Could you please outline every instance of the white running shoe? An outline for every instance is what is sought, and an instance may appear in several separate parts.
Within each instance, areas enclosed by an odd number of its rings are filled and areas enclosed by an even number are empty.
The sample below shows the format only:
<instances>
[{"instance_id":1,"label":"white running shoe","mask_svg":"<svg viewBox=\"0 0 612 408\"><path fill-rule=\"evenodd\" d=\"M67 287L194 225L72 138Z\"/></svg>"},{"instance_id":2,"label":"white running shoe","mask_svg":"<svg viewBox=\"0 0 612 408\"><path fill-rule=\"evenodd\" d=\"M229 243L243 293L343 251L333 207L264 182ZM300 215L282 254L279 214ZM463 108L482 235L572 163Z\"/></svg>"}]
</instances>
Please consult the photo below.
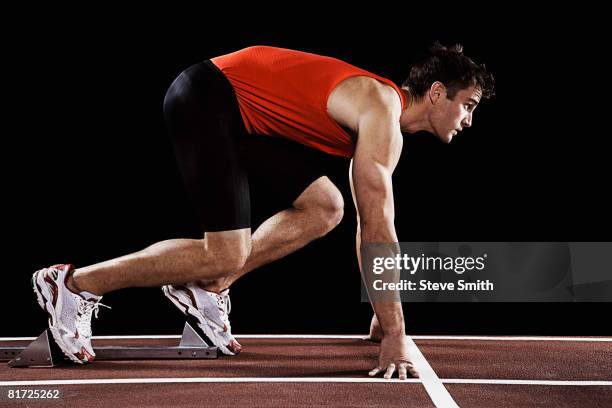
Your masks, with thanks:
<instances>
[{"instance_id":1,"label":"white running shoe","mask_svg":"<svg viewBox=\"0 0 612 408\"><path fill-rule=\"evenodd\" d=\"M59 264L35 272L32 277L33 286L39 305L49 314L49 327L55 341L64 353L71 361L81 364L92 362L96 356L91 343L91 323L92 311L97 318L99 306L107 306L100 303L101 296L96 296L92 294L90 298L86 299L81 296L70 291L66 286L66 278L75 270L72 264Z\"/></svg>"},{"instance_id":2,"label":"white running shoe","mask_svg":"<svg viewBox=\"0 0 612 408\"><path fill-rule=\"evenodd\" d=\"M227 355L235 355L241 352L242 347L236 340L231 332L231 326L229 320L229 314L231 310L231 305L229 295L229 289L224 290L219 294L207 291L193 283L189 283L185 285L166 285L162 287L165 296L171 300L184 314L188 316L188 320L193 320L204 333L208 340L222 352Z\"/></svg>"}]
</instances>

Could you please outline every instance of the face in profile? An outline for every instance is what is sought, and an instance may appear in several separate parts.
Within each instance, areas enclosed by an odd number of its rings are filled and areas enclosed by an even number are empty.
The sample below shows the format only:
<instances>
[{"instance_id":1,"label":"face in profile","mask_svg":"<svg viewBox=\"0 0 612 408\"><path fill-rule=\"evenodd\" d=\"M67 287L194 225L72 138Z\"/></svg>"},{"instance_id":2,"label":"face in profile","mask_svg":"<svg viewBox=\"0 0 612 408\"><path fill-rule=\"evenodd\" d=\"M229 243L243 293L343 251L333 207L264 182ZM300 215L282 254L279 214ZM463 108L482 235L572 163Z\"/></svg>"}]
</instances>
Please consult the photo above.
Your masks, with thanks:
<instances>
[{"instance_id":1,"label":"face in profile","mask_svg":"<svg viewBox=\"0 0 612 408\"><path fill-rule=\"evenodd\" d=\"M438 83L439 85L433 86L430 95L433 105L430 118L431 126L436 136L445 143L450 143L453 137L467 127L472 126L473 114L482 96L482 90L477 86L471 86L465 89L460 90L455 94L453 99L447 98L447 90L443 85Z\"/></svg>"}]
</instances>

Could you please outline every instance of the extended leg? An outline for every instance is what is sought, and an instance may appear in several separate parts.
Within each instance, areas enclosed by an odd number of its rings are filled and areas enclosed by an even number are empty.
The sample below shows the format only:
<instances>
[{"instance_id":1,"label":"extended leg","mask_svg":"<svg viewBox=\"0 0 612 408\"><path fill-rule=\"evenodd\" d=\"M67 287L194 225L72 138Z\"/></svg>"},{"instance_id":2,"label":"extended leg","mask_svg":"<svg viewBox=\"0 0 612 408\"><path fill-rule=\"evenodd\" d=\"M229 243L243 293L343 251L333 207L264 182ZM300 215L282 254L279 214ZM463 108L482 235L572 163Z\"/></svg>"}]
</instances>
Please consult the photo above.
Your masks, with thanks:
<instances>
[{"instance_id":1,"label":"extended leg","mask_svg":"<svg viewBox=\"0 0 612 408\"><path fill-rule=\"evenodd\" d=\"M244 265L250 251L250 228L230 231L206 233L205 238L201 240L185 239L176 239L159 242L141 251L125 256L86 267L77 269L68 281L68 287L76 292L85 290L98 295L122 288L160 286L166 284L183 283L199 279L217 279L240 268Z\"/></svg>"}]
</instances>

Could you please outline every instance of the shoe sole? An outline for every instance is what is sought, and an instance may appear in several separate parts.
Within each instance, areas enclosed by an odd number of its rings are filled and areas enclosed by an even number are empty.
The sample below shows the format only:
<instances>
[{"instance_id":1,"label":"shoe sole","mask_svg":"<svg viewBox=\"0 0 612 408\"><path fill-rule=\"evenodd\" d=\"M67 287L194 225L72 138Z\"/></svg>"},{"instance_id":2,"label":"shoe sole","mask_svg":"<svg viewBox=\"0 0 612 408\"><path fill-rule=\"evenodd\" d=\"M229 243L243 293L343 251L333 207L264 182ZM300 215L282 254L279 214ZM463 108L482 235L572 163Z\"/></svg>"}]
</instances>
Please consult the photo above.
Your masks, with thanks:
<instances>
[{"instance_id":1,"label":"shoe sole","mask_svg":"<svg viewBox=\"0 0 612 408\"><path fill-rule=\"evenodd\" d=\"M48 283L40 283L39 280L40 274L45 272L41 270L34 273L32 277L32 283L34 291L36 294L38 305L48 314L49 320L49 329L56 343L60 348L65 356L69 358L72 361L79 364L86 364L91 362L94 360L81 360L74 355L74 353L68 350L60 335L59 331L56 326L57 321L56 310L52 303L49 299L53 297L49 290ZM43 291L47 292L46 297ZM59 298L56 300L59 302Z\"/></svg>"},{"instance_id":2,"label":"shoe sole","mask_svg":"<svg viewBox=\"0 0 612 408\"><path fill-rule=\"evenodd\" d=\"M166 297L185 315L195 320L198 326L204 333L207 339L214 345L224 354L233 356L237 354L227 348L224 344L215 342L214 339L217 338L214 332L198 315L201 313L192 305L191 301L185 299L181 300L184 295L178 291L168 288L168 286L163 286L162 289Z\"/></svg>"}]
</instances>

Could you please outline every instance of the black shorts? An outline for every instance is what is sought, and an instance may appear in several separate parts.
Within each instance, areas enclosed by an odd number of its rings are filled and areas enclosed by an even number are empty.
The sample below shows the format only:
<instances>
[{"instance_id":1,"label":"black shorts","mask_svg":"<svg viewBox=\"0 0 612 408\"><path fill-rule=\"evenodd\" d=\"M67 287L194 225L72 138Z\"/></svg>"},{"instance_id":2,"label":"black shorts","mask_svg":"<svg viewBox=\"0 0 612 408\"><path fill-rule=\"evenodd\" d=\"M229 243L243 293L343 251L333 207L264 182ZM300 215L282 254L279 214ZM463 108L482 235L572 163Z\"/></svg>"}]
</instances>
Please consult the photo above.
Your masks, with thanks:
<instances>
[{"instance_id":1,"label":"black shorts","mask_svg":"<svg viewBox=\"0 0 612 408\"><path fill-rule=\"evenodd\" d=\"M256 174L275 187L275 199L286 208L316 179L326 174L330 160L328 155L283 138L247 134L240 112L238 102L230 82L211 61L207 60L189 67L176 78L167 91L164 102L164 116L187 191L191 197L200 220L203 232L226 231L251 227L251 200L248 175Z\"/></svg>"}]
</instances>

